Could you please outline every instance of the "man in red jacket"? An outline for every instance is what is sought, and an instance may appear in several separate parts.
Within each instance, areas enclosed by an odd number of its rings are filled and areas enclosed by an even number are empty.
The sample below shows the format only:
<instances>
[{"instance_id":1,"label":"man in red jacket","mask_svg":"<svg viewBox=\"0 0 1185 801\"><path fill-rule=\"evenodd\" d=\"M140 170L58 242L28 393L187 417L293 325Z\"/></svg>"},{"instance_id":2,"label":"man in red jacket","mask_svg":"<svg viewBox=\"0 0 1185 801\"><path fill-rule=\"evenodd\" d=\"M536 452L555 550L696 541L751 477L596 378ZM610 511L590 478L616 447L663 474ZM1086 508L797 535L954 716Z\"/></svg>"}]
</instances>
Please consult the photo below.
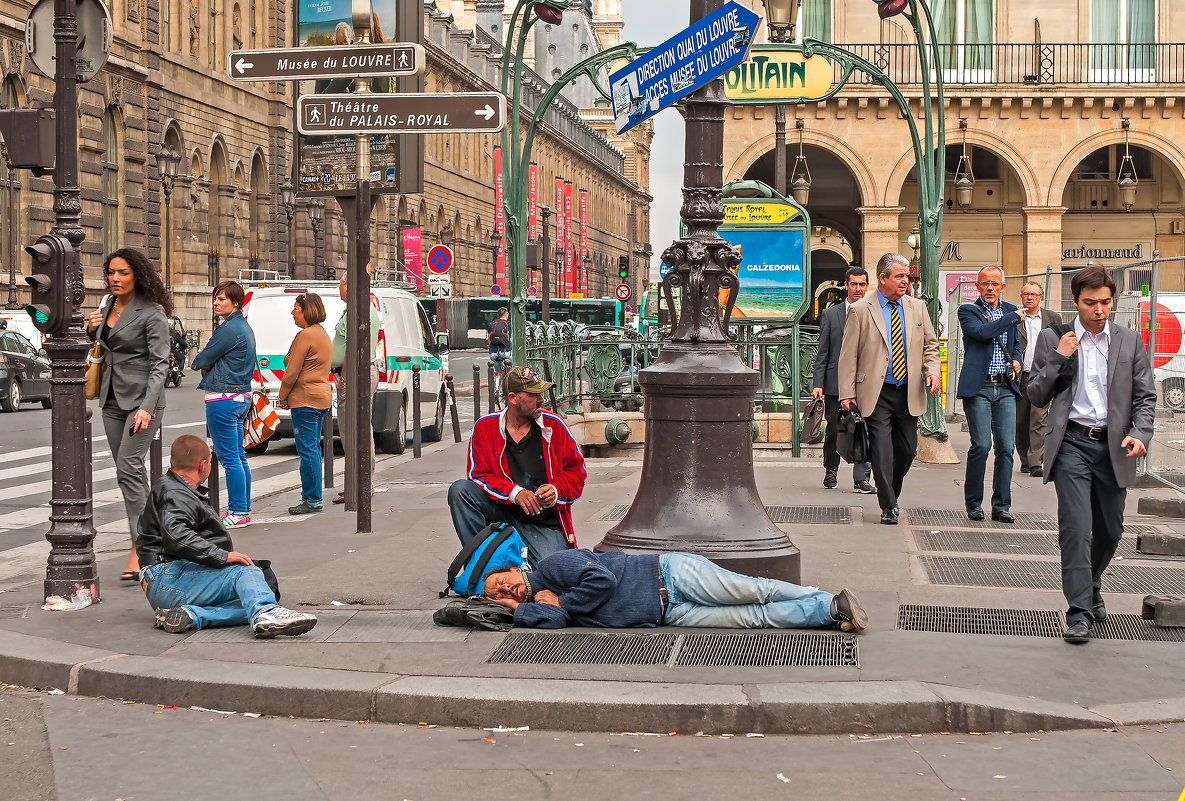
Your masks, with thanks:
<instances>
[{"instance_id":1,"label":"man in red jacket","mask_svg":"<svg viewBox=\"0 0 1185 801\"><path fill-rule=\"evenodd\" d=\"M576 546L570 506L582 495L587 474L579 447L562 418L542 409L543 393L553 386L527 367L513 367L502 377L508 407L501 413L484 416L475 422L467 459L467 478L452 483L447 496L453 523L463 546L489 524L497 522L513 523L528 547L530 564L537 564L550 553Z\"/></svg>"}]
</instances>

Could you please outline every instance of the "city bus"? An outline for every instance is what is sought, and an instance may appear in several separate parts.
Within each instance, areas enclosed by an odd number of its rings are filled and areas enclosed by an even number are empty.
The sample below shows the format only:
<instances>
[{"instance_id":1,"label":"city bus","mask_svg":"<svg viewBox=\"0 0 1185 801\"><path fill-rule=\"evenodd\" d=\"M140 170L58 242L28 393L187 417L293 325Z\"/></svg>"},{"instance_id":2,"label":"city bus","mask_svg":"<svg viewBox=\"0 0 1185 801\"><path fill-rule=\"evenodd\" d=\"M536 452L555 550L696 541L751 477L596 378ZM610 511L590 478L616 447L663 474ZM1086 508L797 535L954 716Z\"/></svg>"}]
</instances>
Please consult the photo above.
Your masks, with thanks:
<instances>
[{"instance_id":1,"label":"city bus","mask_svg":"<svg viewBox=\"0 0 1185 801\"><path fill-rule=\"evenodd\" d=\"M486 334L489 325L497 316L498 308L510 305L506 297L451 298L446 300L447 329L452 348L486 348ZM621 326L623 322L622 302L611 298L551 299L549 303L550 319L554 322L574 321L587 326ZM527 322L540 322L542 318L542 300L528 297L526 311ZM438 300L426 297L419 300L435 325Z\"/></svg>"}]
</instances>

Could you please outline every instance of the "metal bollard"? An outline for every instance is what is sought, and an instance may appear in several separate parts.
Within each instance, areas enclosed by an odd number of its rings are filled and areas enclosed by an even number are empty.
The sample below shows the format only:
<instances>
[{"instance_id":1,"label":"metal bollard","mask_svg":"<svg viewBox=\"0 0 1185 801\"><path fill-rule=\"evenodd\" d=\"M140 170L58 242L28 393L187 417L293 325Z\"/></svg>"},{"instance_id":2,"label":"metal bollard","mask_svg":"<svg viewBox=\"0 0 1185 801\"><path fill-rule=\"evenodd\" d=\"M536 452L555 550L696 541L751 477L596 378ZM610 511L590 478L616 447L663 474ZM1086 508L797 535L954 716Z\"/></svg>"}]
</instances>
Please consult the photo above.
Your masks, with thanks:
<instances>
[{"instance_id":1,"label":"metal bollard","mask_svg":"<svg viewBox=\"0 0 1185 801\"><path fill-rule=\"evenodd\" d=\"M475 421L481 417L480 388L480 366L476 363L472 365L473 377L473 396L474 418Z\"/></svg>"},{"instance_id":2,"label":"metal bollard","mask_svg":"<svg viewBox=\"0 0 1185 801\"><path fill-rule=\"evenodd\" d=\"M446 382L448 390L450 402L451 416L455 442L459 444L462 440L459 417L455 393L454 380L452 374L446 374Z\"/></svg>"},{"instance_id":3,"label":"metal bollard","mask_svg":"<svg viewBox=\"0 0 1185 801\"><path fill-rule=\"evenodd\" d=\"M211 449L211 471L207 483L210 502L216 512L220 512L219 464L216 452L214 452L212 440L207 426L206 433L207 444Z\"/></svg>"},{"instance_id":4,"label":"metal bollard","mask_svg":"<svg viewBox=\"0 0 1185 801\"><path fill-rule=\"evenodd\" d=\"M488 399L488 407L491 414L495 412L499 407L499 400L496 393L496 386L495 363L489 360L487 369Z\"/></svg>"},{"instance_id":5,"label":"metal bollard","mask_svg":"<svg viewBox=\"0 0 1185 801\"><path fill-rule=\"evenodd\" d=\"M163 474L163 455L162 451L163 447L162 437L163 433L163 409L158 416L158 426L150 444L150 485L155 486L159 479Z\"/></svg>"},{"instance_id":6,"label":"metal bollard","mask_svg":"<svg viewBox=\"0 0 1185 801\"><path fill-rule=\"evenodd\" d=\"M325 411L322 423L323 430L321 443L323 466L323 488L334 488L333 467L334 463L333 442L333 411L332 406Z\"/></svg>"},{"instance_id":7,"label":"metal bollard","mask_svg":"<svg viewBox=\"0 0 1185 801\"><path fill-rule=\"evenodd\" d=\"M421 458L421 441L422 437L421 426L421 366L413 363L412 371L413 437L413 458Z\"/></svg>"}]
</instances>

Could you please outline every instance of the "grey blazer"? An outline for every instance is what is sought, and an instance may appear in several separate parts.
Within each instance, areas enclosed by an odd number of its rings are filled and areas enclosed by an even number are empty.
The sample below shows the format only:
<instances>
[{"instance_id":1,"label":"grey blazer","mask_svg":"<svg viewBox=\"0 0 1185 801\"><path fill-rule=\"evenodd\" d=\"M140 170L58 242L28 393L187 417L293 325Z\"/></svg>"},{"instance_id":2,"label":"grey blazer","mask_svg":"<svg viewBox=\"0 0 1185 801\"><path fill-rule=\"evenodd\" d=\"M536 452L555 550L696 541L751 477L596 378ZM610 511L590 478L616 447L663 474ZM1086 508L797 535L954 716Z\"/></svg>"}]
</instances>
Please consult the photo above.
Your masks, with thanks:
<instances>
[{"instance_id":1,"label":"grey blazer","mask_svg":"<svg viewBox=\"0 0 1185 801\"><path fill-rule=\"evenodd\" d=\"M127 411L142 409L156 417L158 410L164 409L164 385L169 363L170 349L169 325L161 305L135 295L106 336L104 355L105 366L98 399L102 407L110 402ZM104 332L108 330L106 320L114 298L102 307L103 321L93 334L88 334L92 340L101 339Z\"/></svg>"},{"instance_id":2,"label":"grey blazer","mask_svg":"<svg viewBox=\"0 0 1185 801\"><path fill-rule=\"evenodd\" d=\"M1108 448L1117 483L1124 489L1135 482L1137 460L1127 456L1120 444L1129 435L1148 445L1153 434L1156 394L1148 356L1137 333L1108 321L1110 336L1108 361L1107 434ZM1029 400L1039 407L1051 402L1047 423L1044 458L1044 483L1051 480L1055 461L1063 441L1072 403L1079 362L1076 354L1068 358L1056 352L1060 336L1056 329L1045 329L1039 336L1027 390ZM1059 376L1069 379L1069 386L1054 395Z\"/></svg>"},{"instance_id":3,"label":"grey blazer","mask_svg":"<svg viewBox=\"0 0 1185 801\"><path fill-rule=\"evenodd\" d=\"M1039 328L1043 331L1053 324L1061 324L1063 321L1060 314L1042 307L1040 311L1041 324ZM1023 320L1018 327L1018 341L1022 354L1022 365L1023 363L1023 354L1027 349L1027 329ZM1035 369L1036 360L1034 356L1034 367Z\"/></svg>"},{"instance_id":4,"label":"grey blazer","mask_svg":"<svg viewBox=\"0 0 1185 801\"><path fill-rule=\"evenodd\" d=\"M824 310L820 320L820 328L819 343L813 366L813 379L812 388L822 388L825 395L838 397L838 363L846 321L846 302L842 301Z\"/></svg>"}]
</instances>

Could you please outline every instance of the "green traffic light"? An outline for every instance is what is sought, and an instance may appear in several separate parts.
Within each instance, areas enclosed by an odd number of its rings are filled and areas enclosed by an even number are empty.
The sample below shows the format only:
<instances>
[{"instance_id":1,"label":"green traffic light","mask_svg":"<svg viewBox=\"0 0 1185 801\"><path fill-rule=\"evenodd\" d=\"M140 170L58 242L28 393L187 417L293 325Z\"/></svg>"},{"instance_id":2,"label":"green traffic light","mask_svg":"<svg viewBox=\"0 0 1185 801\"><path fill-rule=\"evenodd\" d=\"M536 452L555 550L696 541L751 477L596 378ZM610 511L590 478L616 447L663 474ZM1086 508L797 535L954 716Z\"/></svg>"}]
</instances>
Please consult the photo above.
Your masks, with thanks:
<instances>
[{"instance_id":1,"label":"green traffic light","mask_svg":"<svg viewBox=\"0 0 1185 801\"><path fill-rule=\"evenodd\" d=\"M31 305L26 306L26 310L32 319L35 325L40 330L41 326L46 326L49 322L49 317L47 313L41 310L37 306Z\"/></svg>"}]
</instances>

